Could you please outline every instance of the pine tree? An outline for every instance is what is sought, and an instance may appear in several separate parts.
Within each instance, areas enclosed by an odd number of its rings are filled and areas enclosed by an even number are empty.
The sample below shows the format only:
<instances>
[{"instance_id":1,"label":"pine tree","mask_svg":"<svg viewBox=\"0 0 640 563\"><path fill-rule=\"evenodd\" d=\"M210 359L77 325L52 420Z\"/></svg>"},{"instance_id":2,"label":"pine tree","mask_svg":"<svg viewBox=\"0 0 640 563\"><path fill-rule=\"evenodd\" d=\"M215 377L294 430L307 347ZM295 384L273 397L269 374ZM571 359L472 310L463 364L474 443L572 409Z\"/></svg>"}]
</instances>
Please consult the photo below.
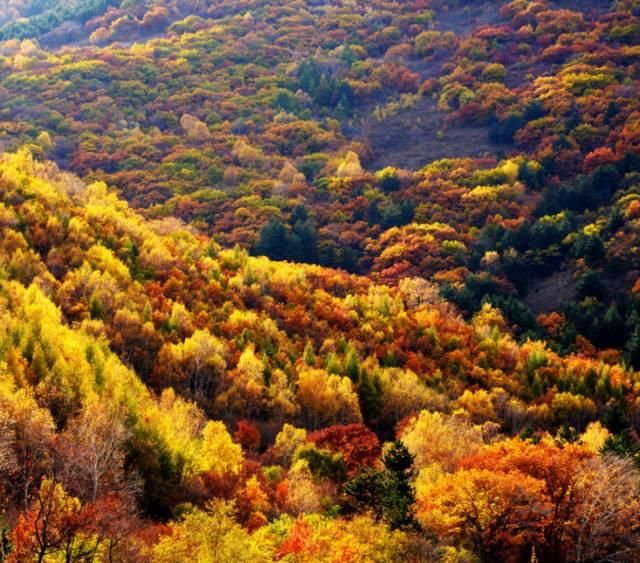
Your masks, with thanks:
<instances>
[{"instance_id":1,"label":"pine tree","mask_svg":"<svg viewBox=\"0 0 640 563\"><path fill-rule=\"evenodd\" d=\"M413 465L414 457L400 440L391 444L383 457L384 471L378 471L367 469L360 471L357 476L345 485L344 491L350 499L352 509L361 511L370 510L379 518L383 518L391 529L411 528L418 529L419 525L413 516L413 507L415 503L415 493L413 485L414 474Z\"/></svg>"},{"instance_id":2,"label":"pine tree","mask_svg":"<svg viewBox=\"0 0 640 563\"><path fill-rule=\"evenodd\" d=\"M10 539L10 532L9 528L2 523L0 523L2 526L0 529L0 562L6 561L9 554L12 550L12 545Z\"/></svg>"},{"instance_id":3,"label":"pine tree","mask_svg":"<svg viewBox=\"0 0 640 563\"><path fill-rule=\"evenodd\" d=\"M413 507L415 503L415 491L412 483L414 476L413 463L414 457L401 441L394 441L383 457L386 475L385 494L382 501L384 515L391 529L410 528L418 526L413 514Z\"/></svg>"},{"instance_id":4,"label":"pine tree","mask_svg":"<svg viewBox=\"0 0 640 563\"><path fill-rule=\"evenodd\" d=\"M316 224L309 218L299 218L293 221L294 217L292 215L292 233L289 242L290 249L289 252L290 257L300 262L311 263L316 263L318 260L318 232ZM298 205L294 210L294 214L297 208L303 207Z\"/></svg>"},{"instance_id":5,"label":"pine tree","mask_svg":"<svg viewBox=\"0 0 640 563\"><path fill-rule=\"evenodd\" d=\"M534 397L541 397L544 393L544 386L542 380L537 372L534 376L532 385L531 386L531 391Z\"/></svg>"},{"instance_id":6,"label":"pine tree","mask_svg":"<svg viewBox=\"0 0 640 563\"><path fill-rule=\"evenodd\" d=\"M267 224L263 228L260 234L260 239L256 249L257 254L263 254L274 260L282 260L287 258L288 254L288 238L285 226L277 218L271 218Z\"/></svg>"},{"instance_id":7,"label":"pine tree","mask_svg":"<svg viewBox=\"0 0 640 563\"><path fill-rule=\"evenodd\" d=\"M303 356L305 361L306 365L310 367L314 367L316 362L313 346L311 342L307 342L305 347Z\"/></svg>"},{"instance_id":8,"label":"pine tree","mask_svg":"<svg viewBox=\"0 0 640 563\"><path fill-rule=\"evenodd\" d=\"M637 324L634 328L630 338L625 347L624 353L626 362L635 369L640 368L640 324Z\"/></svg>"},{"instance_id":9,"label":"pine tree","mask_svg":"<svg viewBox=\"0 0 640 563\"><path fill-rule=\"evenodd\" d=\"M356 476L345 485L344 490L345 494L349 497L351 509L361 512L371 510L377 519L383 518L382 505L382 500L385 490L385 477L384 472L378 471L371 469L363 469Z\"/></svg>"},{"instance_id":10,"label":"pine tree","mask_svg":"<svg viewBox=\"0 0 640 563\"><path fill-rule=\"evenodd\" d=\"M359 396L361 411L366 423L370 425L379 418L382 407L382 391L379 379L376 375L372 381L365 369L361 369L360 378L357 390Z\"/></svg>"},{"instance_id":11,"label":"pine tree","mask_svg":"<svg viewBox=\"0 0 640 563\"><path fill-rule=\"evenodd\" d=\"M90 311L90 315L92 319L104 319L104 309L101 301L97 296L93 296L90 301L90 305L89 307Z\"/></svg>"},{"instance_id":12,"label":"pine tree","mask_svg":"<svg viewBox=\"0 0 640 563\"><path fill-rule=\"evenodd\" d=\"M360 366L359 359L357 354L354 350L350 350L346 357L345 366L345 375L351 379L355 383L359 382L360 372Z\"/></svg>"}]
</instances>

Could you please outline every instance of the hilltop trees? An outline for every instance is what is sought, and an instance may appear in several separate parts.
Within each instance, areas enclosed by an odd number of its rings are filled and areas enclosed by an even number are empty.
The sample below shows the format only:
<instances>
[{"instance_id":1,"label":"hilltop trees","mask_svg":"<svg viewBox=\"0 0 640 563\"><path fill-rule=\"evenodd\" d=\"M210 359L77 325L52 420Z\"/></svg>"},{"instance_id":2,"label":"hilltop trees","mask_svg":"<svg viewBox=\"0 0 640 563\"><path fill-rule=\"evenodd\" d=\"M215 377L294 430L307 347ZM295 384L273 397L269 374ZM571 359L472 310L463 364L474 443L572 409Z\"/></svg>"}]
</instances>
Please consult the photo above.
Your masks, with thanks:
<instances>
[{"instance_id":1,"label":"hilltop trees","mask_svg":"<svg viewBox=\"0 0 640 563\"><path fill-rule=\"evenodd\" d=\"M254 561L561 561L638 560L640 550L638 463L640 330L638 136L637 7L622 1L606 14L596 2L561 8L546 0L503 2L484 13L483 3L428 0L350 2L192 1L59 3L10 0L0 7L0 36L37 37L0 43L0 127L5 145L26 147L0 157L0 556L1 560ZM47 51L67 31L91 44Z\"/></svg>"}]
</instances>

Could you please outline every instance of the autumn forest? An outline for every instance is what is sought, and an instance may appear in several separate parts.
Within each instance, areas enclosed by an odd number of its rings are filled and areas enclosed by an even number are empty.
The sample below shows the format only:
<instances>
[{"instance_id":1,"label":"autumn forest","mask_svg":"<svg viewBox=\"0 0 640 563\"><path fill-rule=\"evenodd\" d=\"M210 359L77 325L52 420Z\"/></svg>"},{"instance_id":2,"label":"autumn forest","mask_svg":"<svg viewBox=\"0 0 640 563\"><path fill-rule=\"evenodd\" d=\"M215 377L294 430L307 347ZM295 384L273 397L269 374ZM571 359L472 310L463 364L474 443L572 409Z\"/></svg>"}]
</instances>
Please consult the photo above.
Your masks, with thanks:
<instances>
[{"instance_id":1,"label":"autumn forest","mask_svg":"<svg viewBox=\"0 0 640 563\"><path fill-rule=\"evenodd\" d=\"M0 563L431 563L640 562L640 0L0 0Z\"/></svg>"}]
</instances>

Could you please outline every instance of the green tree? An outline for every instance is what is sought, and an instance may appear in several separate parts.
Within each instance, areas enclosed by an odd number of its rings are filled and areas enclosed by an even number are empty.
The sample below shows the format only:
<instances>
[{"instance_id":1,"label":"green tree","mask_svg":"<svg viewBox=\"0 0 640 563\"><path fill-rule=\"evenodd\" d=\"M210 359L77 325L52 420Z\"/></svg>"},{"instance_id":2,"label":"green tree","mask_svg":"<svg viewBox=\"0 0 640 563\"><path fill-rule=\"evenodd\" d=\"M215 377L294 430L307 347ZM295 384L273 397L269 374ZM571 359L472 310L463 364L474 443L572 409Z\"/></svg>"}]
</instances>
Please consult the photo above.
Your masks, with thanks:
<instances>
[{"instance_id":1,"label":"green tree","mask_svg":"<svg viewBox=\"0 0 640 563\"><path fill-rule=\"evenodd\" d=\"M368 374L366 369L362 369L360 375L360 379L357 390L360 401L361 411L364 419L369 425L378 418L382 409L382 390L379 378L375 375L372 379Z\"/></svg>"},{"instance_id":2,"label":"green tree","mask_svg":"<svg viewBox=\"0 0 640 563\"><path fill-rule=\"evenodd\" d=\"M344 491L350 499L351 508L357 510L370 510L379 518L383 518L392 530L398 529L419 528L414 516L415 492L413 483L415 472L413 466L414 457L400 440L390 444L383 457L384 471L378 471L367 469L359 472L357 476L345 485Z\"/></svg>"},{"instance_id":3,"label":"green tree","mask_svg":"<svg viewBox=\"0 0 640 563\"><path fill-rule=\"evenodd\" d=\"M640 369L640 324L637 323L625 347L624 353L626 362L635 369Z\"/></svg>"},{"instance_id":4,"label":"green tree","mask_svg":"<svg viewBox=\"0 0 640 563\"><path fill-rule=\"evenodd\" d=\"M386 476L385 494L382 502L384 514L387 521L392 529L416 527L417 523L413 514L413 507L415 503L415 492L413 484L414 472L413 465L414 457L401 441L395 441L384 454L383 459Z\"/></svg>"},{"instance_id":5,"label":"green tree","mask_svg":"<svg viewBox=\"0 0 640 563\"><path fill-rule=\"evenodd\" d=\"M353 350L349 350L346 358L345 365L345 373L352 381L357 382L359 381L360 371L360 364L359 359L357 353Z\"/></svg>"},{"instance_id":6,"label":"green tree","mask_svg":"<svg viewBox=\"0 0 640 563\"><path fill-rule=\"evenodd\" d=\"M306 364L310 367L314 367L316 359L313 346L311 342L307 342L305 346L303 357Z\"/></svg>"},{"instance_id":7,"label":"green tree","mask_svg":"<svg viewBox=\"0 0 640 563\"><path fill-rule=\"evenodd\" d=\"M284 260L288 255L288 238L286 229L282 222L276 218L271 218L261 231L259 242L256 247L256 253L265 255L274 260Z\"/></svg>"}]
</instances>

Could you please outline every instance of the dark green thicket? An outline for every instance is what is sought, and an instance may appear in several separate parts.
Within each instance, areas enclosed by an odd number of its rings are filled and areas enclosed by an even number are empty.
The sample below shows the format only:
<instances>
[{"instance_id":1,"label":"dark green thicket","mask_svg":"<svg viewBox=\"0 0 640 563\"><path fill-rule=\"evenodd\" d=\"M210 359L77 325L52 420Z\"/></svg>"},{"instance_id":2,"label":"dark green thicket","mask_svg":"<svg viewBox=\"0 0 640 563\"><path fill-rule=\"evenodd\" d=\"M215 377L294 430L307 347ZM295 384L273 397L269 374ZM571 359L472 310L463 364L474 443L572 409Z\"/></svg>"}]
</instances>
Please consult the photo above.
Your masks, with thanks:
<instances>
[{"instance_id":1,"label":"dark green thicket","mask_svg":"<svg viewBox=\"0 0 640 563\"><path fill-rule=\"evenodd\" d=\"M371 510L378 519L384 519L391 529L417 528L418 524L414 518L413 509L415 502L415 492L413 484L415 473L413 466L414 457L401 441L394 441L383 456L384 470L380 471L365 469L345 485L344 491L349 498L349 505L352 510Z\"/></svg>"}]
</instances>

